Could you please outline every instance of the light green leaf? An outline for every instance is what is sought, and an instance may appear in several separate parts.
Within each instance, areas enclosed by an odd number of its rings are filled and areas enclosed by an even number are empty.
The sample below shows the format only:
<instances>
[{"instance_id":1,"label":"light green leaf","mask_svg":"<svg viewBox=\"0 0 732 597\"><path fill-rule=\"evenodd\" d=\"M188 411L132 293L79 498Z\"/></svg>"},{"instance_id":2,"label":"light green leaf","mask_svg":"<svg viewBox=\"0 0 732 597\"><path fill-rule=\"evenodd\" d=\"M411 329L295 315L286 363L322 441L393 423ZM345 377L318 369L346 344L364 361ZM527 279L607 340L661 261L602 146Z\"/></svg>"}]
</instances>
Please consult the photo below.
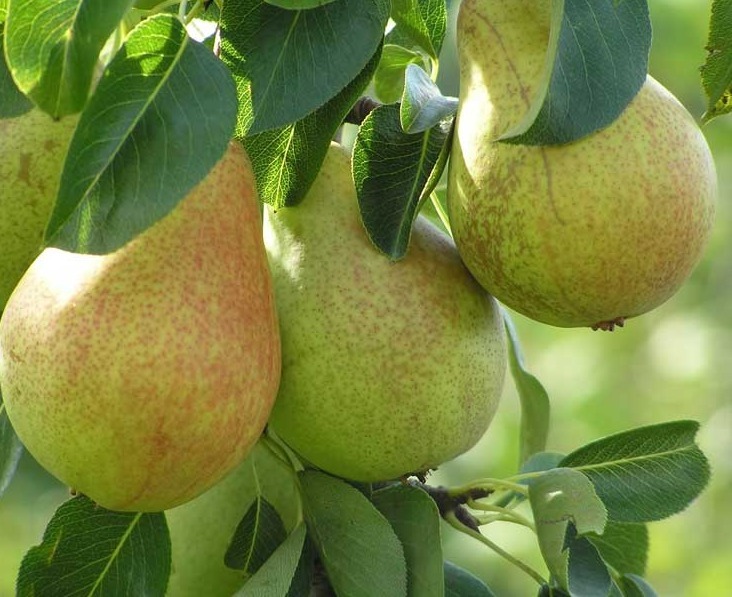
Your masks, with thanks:
<instances>
[{"instance_id":1,"label":"light green leaf","mask_svg":"<svg viewBox=\"0 0 732 597\"><path fill-rule=\"evenodd\" d=\"M24 0L12 2L7 13L5 48L8 64L18 87L46 112L56 118L81 111L87 99L99 54L110 35L133 4L133 0Z\"/></svg>"},{"instance_id":2,"label":"light green leaf","mask_svg":"<svg viewBox=\"0 0 732 597\"><path fill-rule=\"evenodd\" d=\"M407 575L404 551L400 542L390 524L368 499L356 489L338 479L317 471L307 470L299 474L306 522L310 533L336 594L351 597L405 597L407 593Z\"/></svg>"},{"instance_id":3,"label":"light green leaf","mask_svg":"<svg viewBox=\"0 0 732 597\"><path fill-rule=\"evenodd\" d=\"M568 582L568 554L565 550L568 523L571 522L579 535L591 532L602 534L607 520L607 513L593 486L585 476L570 469L560 468L548 471L529 483L529 499L534 517L540 549L550 571L555 576L562 587L566 589Z\"/></svg>"},{"instance_id":4,"label":"light green leaf","mask_svg":"<svg viewBox=\"0 0 732 597\"><path fill-rule=\"evenodd\" d=\"M617 118L639 91L646 78L651 35L650 19L646 0L636 0L629 2L614 0L558 0L552 3L552 25L549 48L542 87L522 121L503 135L502 139L509 142L533 145L561 144L571 142L607 126Z\"/></svg>"},{"instance_id":5,"label":"light green leaf","mask_svg":"<svg viewBox=\"0 0 732 597\"><path fill-rule=\"evenodd\" d=\"M172 210L209 171L224 153L233 133L236 109L235 88L226 67L203 45L189 38L181 21L173 15L161 14L145 20L131 33L108 67L80 120L70 146L56 205L46 232L46 240L54 246L79 252L103 253L117 249Z\"/></svg>"},{"instance_id":6,"label":"light green leaf","mask_svg":"<svg viewBox=\"0 0 732 597\"><path fill-rule=\"evenodd\" d=\"M333 98L361 73L381 44L389 13L389 0L339 0L314 9L295 11L278 8L260 0L226 0L221 15L221 58L229 66L236 82L240 104L236 132L239 138L282 127L301 119Z\"/></svg>"},{"instance_id":7,"label":"light green leaf","mask_svg":"<svg viewBox=\"0 0 732 597\"><path fill-rule=\"evenodd\" d=\"M438 59L445 36L447 24L447 12L445 0L392 0L392 17L400 31L415 42L434 59Z\"/></svg>"},{"instance_id":8,"label":"light green leaf","mask_svg":"<svg viewBox=\"0 0 732 597\"><path fill-rule=\"evenodd\" d=\"M705 121L732 111L732 0L713 0L708 38L706 49L708 53L705 63L701 68L702 81L707 100L707 108L703 117Z\"/></svg>"},{"instance_id":9,"label":"light green leaf","mask_svg":"<svg viewBox=\"0 0 732 597\"><path fill-rule=\"evenodd\" d=\"M236 593L236 597L271 597L275 595L287 595L300 560L306 538L306 529L304 524L300 524L276 550L257 572L244 586L241 590Z\"/></svg>"},{"instance_id":10,"label":"light green leaf","mask_svg":"<svg viewBox=\"0 0 732 597\"><path fill-rule=\"evenodd\" d=\"M369 114L360 127L353 150L353 175L356 187L361 215L368 234L375 246L393 260L401 259L407 252L413 222L421 205L435 187L445 166L450 145L451 127L440 125L419 134L407 134L401 129L398 104L379 106Z\"/></svg>"},{"instance_id":11,"label":"light green leaf","mask_svg":"<svg viewBox=\"0 0 732 597\"><path fill-rule=\"evenodd\" d=\"M376 96L384 103L394 103L400 99L404 90L405 69L410 64L420 64L423 59L419 53L395 44L385 44L379 64L375 74L373 83Z\"/></svg>"},{"instance_id":12,"label":"light green leaf","mask_svg":"<svg viewBox=\"0 0 732 597\"><path fill-rule=\"evenodd\" d=\"M33 108L33 104L17 87L8 68L4 53L0 52L0 119L11 118L19 116L28 112ZM4 26L0 23L0 50L4 34Z\"/></svg>"},{"instance_id":13,"label":"light green leaf","mask_svg":"<svg viewBox=\"0 0 732 597\"><path fill-rule=\"evenodd\" d=\"M524 462L531 456L545 449L548 437L550 418L550 404L548 394L537 378L528 372L526 368L517 333L512 320L506 310L502 309L505 327L509 341L509 358L510 370L519 396L521 407L520 452L520 462Z\"/></svg>"},{"instance_id":14,"label":"light green leaf","mask_svg":"<svg viewBox=\"0 0 732 597\"><path fill-rule=\"evenodd\" d=\"M591 443L571 453L561 462L561 466L572 468L583 473L592 481L599 496L607 508L609 519L620 522L648 522L664 518L683 510L705 487L709 479L709 466L705 456L693 441L700 425L693 421L677 421L640 428L610 436Z\"/></svg>"},{"instance_id":15,"label":"light green leaf","mask_svg":"<svg viewBox=\"0 0 732 597\"><path fill-rule=\"evenodd\" d=\"M410 64L406 66L404 90L400 107L400 119L403 130L407 133L420 133L439 125L444 121L452 119L457 111L458 98L444 96L422 68L414 64Z\"/></svg>"},{"instance_id":16,"label":"light green leaf","mask_svg":"<svg viewBox=\"0 0 732 597\"><path fill-rule=\"evenodd\" d=\"M30 549L23 559L17 582L17 597L89 595L163 595L166 589L170 568L171 546L165 518L162 513L149 514L112 512L100 507L83 495L68 501L59 507L47 527L41 544Z\"/></svg>"},{"instance_id":17,"label":"light green leaf","mask_svg":"<svg viewBox=\"0 0 732 597\"><path fill-rule=\"evenodd\" d=\"M372 495L372 502L390 523L402 545L407 566L407 593L409 597L445 597L445 583L440 532L440 515L435 502L423 490L412 486L396 485L376 492Z\"/></svg>"}]
</instances>

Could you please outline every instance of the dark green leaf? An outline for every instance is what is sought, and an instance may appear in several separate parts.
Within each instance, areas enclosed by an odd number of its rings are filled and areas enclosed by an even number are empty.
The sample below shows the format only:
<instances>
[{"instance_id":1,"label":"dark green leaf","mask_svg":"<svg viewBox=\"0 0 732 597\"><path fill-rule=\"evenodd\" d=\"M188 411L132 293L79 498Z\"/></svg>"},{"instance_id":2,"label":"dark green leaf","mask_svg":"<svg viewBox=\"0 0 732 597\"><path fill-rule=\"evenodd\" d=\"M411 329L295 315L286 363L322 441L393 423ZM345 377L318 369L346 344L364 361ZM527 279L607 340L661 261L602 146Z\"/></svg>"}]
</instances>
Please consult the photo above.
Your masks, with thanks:
<instances>
[{"instance_id":1,"label":"dark green leaf","mask_svg":"<svg viewBox=\"0 0 732 597\"><path fill-rule=\"evenodd\" d=\"M701 69L703 87L707 98L707 108L703 117L705 121L732 111L732 0L713 0L708 40L706 46L708 54L705 63Z\"/></svg>"},{"instance_id":2,"label":"dark green leaf","mask_svg":"<svg viewBox=\"0 0 732 597\"><path fill-rule=\"evenodd\" d=\"M550 418L550 403L548 394L537 378L528 372L526 368L517 333L510 317L506 310L502 309L505 327L509 343L509 358L510 370L519 396L521 407L520 454L520 462L524 462L532 455L545 449L548 437Z\"/></svg>"},{"instance_id":3,"label":"dark green leaf","mask_svg":"<svg viewBox=\"0 0 732 597\"><path fill-rule=\"evenodd\" d=\"M303 547L297 567L295 571L286 597L302 597L309 596L312 588L314 575L316 554L315 548L310 540L306 538Z\"/></svg>"},{"instance_id":4,"label":"dark green leaf","mask_svg":"<svg viewBox=\"0 0 732 597\"><path fill-rule=\"evenodd\" d=\"M657 597L657 594L653 588L642 578L633 574L625 574L621 579L623 597Z\"/></svg>"},{"instance_id":5,"label":"dark green leaf","mask_svg":"<svg viewBox=\"0 0 732 597\"><path fill-rule=\"evenodd\" d=\"M407 594L411 597L443 597L445 584L440 533L440 516L436 504L423 490L412 486L396 485L373 493L372 500L375 506L388 520L402 544L407 567Z\"/></svg>"},{"instance_id":6,"label":"dark green leaf","mask_svg":"<svg viewBox=\"0 0 732 597\"><path fill-rule=\"evenodd\" d=\"M233 569L243 570L248 576L254 574L286 538L287 533L283 523L274 507L264 498L257 496L236 529L230 545L225 555L225 562L227 566Z\"/></svg>"},{"instance_id":7,"label":"dark green leaf","mask_svg":"<svg viewBox=\"0 0 732 597\"><path fill-rule=\"evenodd\" d=\"M418 64L422 63L422 57L419 53L395 44L385 44L379 64L375 74L373 83L376 96L384 103L393 103L399 101L403 92L406 66L410 64Z\"/></svg>"},{"instance_id":8,"label":"dark green leaf","mask_svg":"<svg viewBox=\"0 0 732 597\"><path fill-rule=\"evenodd\" d=\"M81 111L87 99L100 51L127 11L133 5L133 0L25 0L11 4L6 23L7 38L5 45L8 64L18 87L46 112L56 118Z\"/></svg>"},{"instance_id":9,"label":"dark green leaf","mask_svg":"<svg viewBox=\"0 0 732 597\"><path fill-rule=\"evenodd\" d=\"M581 536L592 531L601 535L606 523L606 511L587 478L573 470L565 468L551 469L529 483L529 499L534 517L540 549L550 571L562 587L566 589L568 581L567 556L565 549L565 541L568 523L571 522Z\"/></svg>"},{"instance_id":10,"label":"dark green leaf","mask_svg":"<svg viewBox=\"0 0 732 597\"><path fill-rule=\"evenodd\" d=\"M603 559L616 570L621 573L631 573L641 575L645 574L649 545L648 530L644 524L608 522L602 535L597 535L593 533L588 534L587 538L597 547Z\"/></svg>"},{"instance_id":11,"label":"dark green leaf","mask_svg":"<svg viewBox=\"0 0 732 597\"><path fill-rule=\"evenodd\" d=\"M404 597L407 593L407 576L404 552L400 542L389 523L377 509L357 490L341 480L316 471L306 470L300 474L301 487L305 517L309 531L328 575L330 582L337 594L352 597L369 597L376 595L383 597Z\"/></svg>"},{"instance_id":12,"label":"dark green leaf","mask_svg":"<svg viewBox=\"0 0 732 597\"><path fill-rule=\"evenodd\" d=\"M230 68L237 85L240 105L236 133L239 138L284 126L297 121L321 106L340 92L361 73L381 43L389 11L389 0L341 0L313 9L297 11L283 10L260 0L227 0L221 14L221 57Z\"/></svg>"},{"instance_id":13,"label":"dark green leaf","mask_svg":"<svg viewBox=\"0 0 732 597\"><path fill-rule=\"evenodd\" d=\"M335 0L266 0L268 3L281 8L291 10L297 10L315 8L319 7L334 1Z\"/></svg>"},{"instance_id":14,"label":"dark green leaf","mask_svg":"<svg viewBox=\"0 0 732 597\"><path fill-rule=\"evenodd\" d=\"M446 560L444 566L445 590L445 597L493 597L494 593L479 579L467 571Z\"/></svg>"},{"instance_id":15,"label":"dark green leaf","mask_svg":"<svg viewBox=\"0 0 732 597\"><path fill-rule=\"evenodd\" d=\"M552 33L549 51L554 55L554 60L548 63L551 73L545 73L543 89L534 100L531 108L522 121L501 137L509 142L533 145L561 144L573 141L611 124L621 113L639 91L646 77L651 36L651 27L646 0L623 1L613 0L566 0L553 3Z\"/></svg>"},{"instance_id":16,"label":"dark green leaf","mask_svg":"<svg viewBox=\"0 0 732 597\"><path fill-rule=\"evenodd\" d=\"M0 393L0 498L9 485L14 475L23 450L23 446L17 437L9 421L2 398Z\"/></svg>"},{"instance_id":17,"label":"dark green leaf","mask_svg":"<svg viewBox=\"0 0 732 597\"><path fill-rule=\"evenodd\" d=\"M636 429L616 434L591 443L571 453L562 461L561 466L569 467L582 472L592 481L599 496L607 508L609 519L621 522L648 522L664 518L683 510L705 487L709 479L709 466L705 456L693 441L700 425L693 421L675 421Z\"/></svg>"},{"instance_id":18,"label":"dark green leaf","mask_svg":"<svg viewBox=\"0 0 732 597\"><path fill-rule=\"evenodd\" d=\"M441 94L439 89L432 81L422 68L414 64L410 64L406 66L404 91L400 108L400 119L403 130L407 133L418 133L426 131L440 125L444 121L452 119L457 111L458 99L453 97L446 97Z\"/></svg>"},{"instance_id":19,"label":"dark green leaf","mask_svg":"<svg viewBox=\"0 0 732 597\"><path fill-rule=\"evenodd\" d=\"M398 29L402 30L404 34L413 40L434 59L438 59L446 32L447 22L447 12L445 0L392 0L392 17L396 24Z\"/></svg>"},{"instance_id":20,"label":"dark green leaf","mask_svg":"<svg viewBox=\"0 0 732 597\"><path fill-rule=\"evenodd\" d=\"M117 249L165 215L200 181L222 156L233 133L236 108L235 88L226 67L206 48L188 37L182 24L175 16L161 14L144 21L134 30L108 67L82 116L71 144L60 186L57 203L45 235L53 246L83 252L101 253Z\"/></svg>"},{"instance_id":21,"label":"dark green leaf","mask_svg":"<svg viewBox=\"0 0 732 597\"><path fill-rule=\"evenodd\" d=\"M68 501L59 507L46 529L41 545L29 549L22 562L17 583L17 596L69 597L93 595L106 596L161 595L165 593L170 571L171 546L164 515L160 513L150 514L112 512L99 507L83 495Z\"/></svg>"},{"instance_id":22,"label":"dark green leaf","mask_svg":"<svg viewBox=\"0 0 732 597\"><path fill-rule=\"evenodd\" d=\"M32 102L18 89L10 74L4 54L2 50L4 31L4 26L0 23L0 119L17 117L29 111L33 106Z\"/></svg>"},{"instance_id":23,"label":"dark green leaf","mask_svg":"<svg viewBox=\"0 0 732 597\"><path fill-rule=\"evenodd\" d=\"M296 123L278 129L243 138L243 142L252 161L261 200L271 205L276 209L296 205L304 198L318 173L334 134L353 105L370 81L379 60L378 51L354 81L325 105Z\"/></svg>"},{"instance_id":24,"label":"dark green leaf","mask_svg":"<svg viewBox=\"0 0 732 597\"><path fill-rule=\"evenodd\" d=\"M307 535L305 525L301 524L294 530L257 572L244 586L241 590L236 593L236 597L265 597L277 595L287 595L296 572L300 561Z\"/></svg>"},{"instance_id":25,"label":"dark green leaf","mask_svg":"<svg viewBox=\"0 0 732 597\"><path fill-rule=\"evenodd\" d=\"M565 547L568 551L568 587L570 595L575 595L585 597L607 597L610 591L612 582L610 574L598 551L592 543L585 537L577 537L574 525L570 523L567 529L567 536L565 540Z\"/></svg>"},{"instance_id":26,"label":"dark green leaf","mask_svg":"<svg viewBox=\"0 0 732 597\"><path fill-rule=\"evenodd\" d=\"M451 128L440 125L423 133L410 135L402 131L398 104L380 106L372 111L360 127L353 150L353 173L362 218L368 234L374 244L391 259L398 260L406 254L413 222L420 206L435 187L444 168L450 144Z\"/></svg>"}]
</instances>

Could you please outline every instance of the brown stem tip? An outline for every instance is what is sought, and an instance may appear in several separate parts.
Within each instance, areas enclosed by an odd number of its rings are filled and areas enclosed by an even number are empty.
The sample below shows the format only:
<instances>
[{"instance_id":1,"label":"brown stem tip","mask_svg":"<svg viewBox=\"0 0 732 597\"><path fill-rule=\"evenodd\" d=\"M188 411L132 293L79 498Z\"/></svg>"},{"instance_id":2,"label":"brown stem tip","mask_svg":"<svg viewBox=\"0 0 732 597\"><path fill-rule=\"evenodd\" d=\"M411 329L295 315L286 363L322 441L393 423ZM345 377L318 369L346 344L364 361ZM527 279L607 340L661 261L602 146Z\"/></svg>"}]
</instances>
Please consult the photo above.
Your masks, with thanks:
<instances>
[{"instance_id":1,"label":"brown stem tip","mask_svg":"<svg viewBox=\"0 0 732 597\"><path fill-rule=\"evenodd\" d=\"M597 323L591 326L592 330L597 331L597 330L614 332L615 327L624 327L626 317L622 316L616 318L612 320L604 321Z\"/></svg>"}]
</instances>

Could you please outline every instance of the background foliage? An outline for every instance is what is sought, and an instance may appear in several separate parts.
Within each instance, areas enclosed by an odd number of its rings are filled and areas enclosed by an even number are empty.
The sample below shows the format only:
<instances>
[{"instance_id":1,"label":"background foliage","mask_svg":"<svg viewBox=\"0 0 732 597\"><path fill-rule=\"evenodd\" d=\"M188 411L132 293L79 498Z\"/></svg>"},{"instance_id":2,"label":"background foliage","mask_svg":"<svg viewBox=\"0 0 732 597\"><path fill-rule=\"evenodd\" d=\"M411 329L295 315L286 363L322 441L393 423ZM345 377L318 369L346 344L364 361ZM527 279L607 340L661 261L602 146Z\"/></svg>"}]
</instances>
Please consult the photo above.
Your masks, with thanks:
<instances>
[{"instance_id":1,"label":"background foliage","mask_svg":"<svg viewBox=\"0 0 732 597\"><path fill-rule=\"evenodd\" d=\"M698 441L712 463L712 484L684 514L650 526L651 546L647 578L663 596L703 597L725 594L732 585L732 542L732 513L728 497L732 491L732 401L732 369L728 365L732 352L732 259L728 240L732 231L732 214L728 198L732 196L732 119L720 118L704 128L717 162L721 188L715 236L703 262L683 289L667 304L614 333L593 333L583 329L556 329L514 316L529 368L549 390L553 410L549 449L567 452L600 436L637 426L673 419L691 418L703 423ZM650 68L652 74L674 93L697 118L705 111L698 67L703 62L711 0L649 0L654 29ZM68 497L68 492L25 455L18 474L0 505L0 596L13 594L16 570L26 549L38 542L54 509ZM508 384L500 412L486 437L470 452L436 473L430 483L461 484L492 469L496 478L514 473L518 456L519 407L513 387ZM534 594L534 583L477 543L457 533L445 532L445 556L487 580L498 595ZM488 536L539 568L543 567L534 537L512 525L491 524ZM457 95L457 70L453 37L447 38L442 51L439 84L444 95ZM454 32L454 14L458 2L452 3L451 36Z\"/></svg>"}]
</instances>

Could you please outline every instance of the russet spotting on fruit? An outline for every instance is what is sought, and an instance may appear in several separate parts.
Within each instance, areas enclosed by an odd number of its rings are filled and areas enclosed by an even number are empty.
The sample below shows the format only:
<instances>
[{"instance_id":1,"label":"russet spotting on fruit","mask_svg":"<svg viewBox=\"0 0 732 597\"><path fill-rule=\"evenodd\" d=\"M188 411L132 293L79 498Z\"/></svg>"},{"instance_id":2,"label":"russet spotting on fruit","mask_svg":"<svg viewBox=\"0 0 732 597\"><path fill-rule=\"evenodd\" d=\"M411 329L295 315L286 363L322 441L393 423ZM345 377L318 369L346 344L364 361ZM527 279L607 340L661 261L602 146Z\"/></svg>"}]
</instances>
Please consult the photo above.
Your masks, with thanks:
<instances>
[{"instance_id":1,"label":"russet spotting on fruit","mask_svg":"<svg viewBox=\"0 0 732 597\"><path fill-rule=\"evenodd\" d=\"M402 261L392 263L370 243L360 219L348 153L340 146L332 145L314 185L300 205L275 211L265 207L265 242L272 270L281 329L283 359L282 382L270 423L278 435L310 463L333 474L360 481L380 481L435 467L471 448L485 432L497 408L505 375L506 351L502 318L495 300L478 285L461 262L451 240L423 217L416 219L408 253Z\"/></svg>"},{"instance_id":2,"label":"russet spotting on fruit","mask_svg":"<svg viewBox=\"0 0 732 597\"><path fill-rule=\"evenodd\" d=\"M118 250L104 255L76 254L52 248L44 250L27 271L8 302L0 323L0 382L9 419L30 454L61 480L111 510L160 511L182 504L208 489L244 459L265 427L279 383L280 345L271 280L262 239L260 210L251 165L242 147L233 142L211 172L166 216Z\"/></svg>"},{"instance_id":3,"label":"russet spotting on fruit","mask_svg":"<svg viewBox=\"0 0 732 597\"><path fill-rule=\"evenodd\" d=\"M461 85L460 102L449 170L448 203L450 222L460 255L477 280L500 301L528 317L560 327L589 326L607 329L659 306L679 289L701 257L712 227L717 191L716 173L709 147L694 120L672 94L650 77L620 117L608 127L575 142L558 146L526 146L504 143L498 139L521 120L541 86L549 40L552 3L548 0L464 0L459 11L458 33Z\"/></svg>"}]
</instances>

